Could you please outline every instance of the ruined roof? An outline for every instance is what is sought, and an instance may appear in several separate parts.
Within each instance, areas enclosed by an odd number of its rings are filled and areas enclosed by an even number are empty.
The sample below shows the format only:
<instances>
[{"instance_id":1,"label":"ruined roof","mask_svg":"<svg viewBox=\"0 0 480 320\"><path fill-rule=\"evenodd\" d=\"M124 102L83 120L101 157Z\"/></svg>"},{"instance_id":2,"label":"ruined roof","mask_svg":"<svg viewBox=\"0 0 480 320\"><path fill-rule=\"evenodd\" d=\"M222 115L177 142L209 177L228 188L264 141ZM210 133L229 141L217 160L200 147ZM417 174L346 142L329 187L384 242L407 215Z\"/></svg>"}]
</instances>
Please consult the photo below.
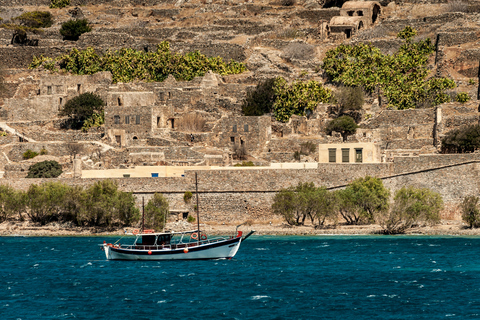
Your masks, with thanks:
<instances>
[{"instance_id":1,"label":"ruined roof","mask_svg":"<svg viewBox=\"0 0 480 320\"><path fill-rule=\"evenodd\" d=\"M336 16L331 18L330 22L330 26L358 26L359 22L362 21L363 16L347 16L349 17L343 16Z\"/></svg>"},{"instance_id":2,"label":"ruined roof","mask_svg":"<svg viewBox=\"0 0 480 320\"><path fill-rule=\"evenodd\" d=\"M368 9L373 8L374 5L376 5L380 7L380 5L378 2L374 1L348 1L343 4L342 9Z\"/></svg>"}]
</instances>

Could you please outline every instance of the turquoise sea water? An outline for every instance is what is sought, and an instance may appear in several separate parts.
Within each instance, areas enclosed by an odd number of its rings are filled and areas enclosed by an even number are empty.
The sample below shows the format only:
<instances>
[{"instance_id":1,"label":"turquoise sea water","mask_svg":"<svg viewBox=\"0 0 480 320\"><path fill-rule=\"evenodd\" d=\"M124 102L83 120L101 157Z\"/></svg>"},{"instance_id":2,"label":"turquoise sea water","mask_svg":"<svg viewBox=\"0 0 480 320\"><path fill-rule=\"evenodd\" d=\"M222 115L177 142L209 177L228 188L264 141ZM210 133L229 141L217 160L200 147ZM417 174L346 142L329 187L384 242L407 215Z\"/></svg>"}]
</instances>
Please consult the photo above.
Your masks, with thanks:
<instances>
[{"instance_id":1,"label":"turquoise sea water","mask_svg":"<svg viewBox=\"0 0 480 320\"><path fill-rule=\"evenodd\" d=\"M317 237L289 237L253 236L244 243L234 260L157 262L107 261L97 244L103 242L104 238L70 238L0 237L0 319L112 319L116 320L157 319L480 319L480 238L452 237L325 236Z\"/></svg>"}]
</instances>

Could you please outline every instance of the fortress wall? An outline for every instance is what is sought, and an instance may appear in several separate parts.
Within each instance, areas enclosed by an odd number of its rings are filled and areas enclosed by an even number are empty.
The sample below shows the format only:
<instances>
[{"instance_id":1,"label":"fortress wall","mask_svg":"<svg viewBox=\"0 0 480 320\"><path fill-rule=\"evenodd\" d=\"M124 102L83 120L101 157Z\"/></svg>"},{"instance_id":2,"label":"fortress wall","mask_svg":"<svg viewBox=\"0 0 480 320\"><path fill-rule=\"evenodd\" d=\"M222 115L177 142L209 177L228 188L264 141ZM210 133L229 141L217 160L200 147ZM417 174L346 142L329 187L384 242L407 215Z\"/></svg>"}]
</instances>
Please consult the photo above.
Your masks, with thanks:
<instances>
[{"instance_id":1,"label":"fortress wall","mask_svg":"<svg viewBox=\"0 0 480 320\"><path fill-rule=\"evenodd\" d=\"M449 166L455 164L468 162L473 161L480 161L480 153L472 153L470 154L453 154L425 155L421 155L417 157L398 157L394 158L394 169L395 174L398 174L408 172L412 172L432 169L444 166Z\"/></svg>"},{"instance_id":2,"label":"fortress wall","mask_svg":"<svg viewBox=\"0 0 480 320\"><path fill-rule=\"evenodd\" d=\"M306 169L302 170L286 169L267 169L198 171L198 187L200 195L200 204L202 215L202 221L222 223L250 219L267 221L272 218L271 206L275 192L282 188L294 186L299 182L313 182L318 186L323 185L329 187L344 185L359 177L367 175L380 176L392 175L396 170L397 163L391 164L350 165L320 164L318 169ZM401 187L411 185L418 187L429 188L441 194L448 208L454 208L465 195L478 194L479 190L478 184L480 164L473 163L411 174L402 175L383 179L386 187L391 189L392 194ZM114 179L123 191L134 192L140 205L143 196L146 203L155 192L161 192L169 199L172 209L185 209L193 212L194 198L190 204L184 204L183 195L185 191L195 191L194 178L194 171L187 171L184 177L150 178L132 178ZM72 185L89 186L102 179L4 179L3 182L16 188L26 190L31 183L37 184L48 181L57 181ZM424 164L429 161L424 158ZM447 156L445 162L449 161Z\"/></svg>"}]
</instances>

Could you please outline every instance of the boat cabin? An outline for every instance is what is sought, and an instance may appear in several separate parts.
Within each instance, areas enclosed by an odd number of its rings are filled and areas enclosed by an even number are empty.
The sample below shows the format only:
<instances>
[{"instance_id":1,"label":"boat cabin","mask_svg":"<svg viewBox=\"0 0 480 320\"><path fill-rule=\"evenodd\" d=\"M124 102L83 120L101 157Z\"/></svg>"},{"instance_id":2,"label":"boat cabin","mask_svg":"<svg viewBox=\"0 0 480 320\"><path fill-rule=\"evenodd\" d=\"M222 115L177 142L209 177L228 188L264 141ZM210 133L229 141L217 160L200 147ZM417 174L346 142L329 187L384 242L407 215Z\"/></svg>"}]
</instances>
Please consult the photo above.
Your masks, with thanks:
<instances>
[{"instance_id":1,"label":"boat cabin","mask_svg":"<svg viewBox=\"0 0 480 320\"><path fill-rule=\"evenodd\" d=\"M149 235L143 235L139 236L136 240L135 245L148 246L156 246L169 245L171 241L172 235L173 234L157 234L159 235L151 234L147 234Z\"/></svg>"}]
</instances>

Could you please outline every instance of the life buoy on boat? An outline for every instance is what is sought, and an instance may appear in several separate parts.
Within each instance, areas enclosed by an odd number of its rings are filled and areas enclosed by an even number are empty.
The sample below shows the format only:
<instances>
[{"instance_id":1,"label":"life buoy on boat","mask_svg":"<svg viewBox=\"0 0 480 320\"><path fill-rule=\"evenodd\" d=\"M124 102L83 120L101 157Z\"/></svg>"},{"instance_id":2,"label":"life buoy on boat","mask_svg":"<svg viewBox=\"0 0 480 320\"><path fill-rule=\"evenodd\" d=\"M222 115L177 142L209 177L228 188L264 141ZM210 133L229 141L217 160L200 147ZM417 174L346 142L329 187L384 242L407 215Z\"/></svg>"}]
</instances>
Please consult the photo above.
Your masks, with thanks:
<instances>
[{"instance_id":1,"label":"life buoy on boat","mask_svg":"<svg viewBox=\"0 0 480 320\"><path fill-rule=\"evenodd\" d=\"M134 229L132 232L132 234L136 235L137 233L138 235L139 231L138 229Z\"/></svg>"},{"instance_id":2,"label":"life buoy on boat","mask_svg":"<svg viewBox=\"0 0 480 320\"><path fill-rule=\"evenodd\" d=\"M191 239L197 240L198 238L198 233L192 233L191 235Z\"/></svg>"},{"instance_id":3,"label":"life buoy on boat","mask_svg":"<svg viewBox=\"0 0 480 320\"><path fill-rule=\"evenodd\" d=\"M207 235L205 234L201 234L201 240L207 240Z\"/></svg>"}]
</instances>

